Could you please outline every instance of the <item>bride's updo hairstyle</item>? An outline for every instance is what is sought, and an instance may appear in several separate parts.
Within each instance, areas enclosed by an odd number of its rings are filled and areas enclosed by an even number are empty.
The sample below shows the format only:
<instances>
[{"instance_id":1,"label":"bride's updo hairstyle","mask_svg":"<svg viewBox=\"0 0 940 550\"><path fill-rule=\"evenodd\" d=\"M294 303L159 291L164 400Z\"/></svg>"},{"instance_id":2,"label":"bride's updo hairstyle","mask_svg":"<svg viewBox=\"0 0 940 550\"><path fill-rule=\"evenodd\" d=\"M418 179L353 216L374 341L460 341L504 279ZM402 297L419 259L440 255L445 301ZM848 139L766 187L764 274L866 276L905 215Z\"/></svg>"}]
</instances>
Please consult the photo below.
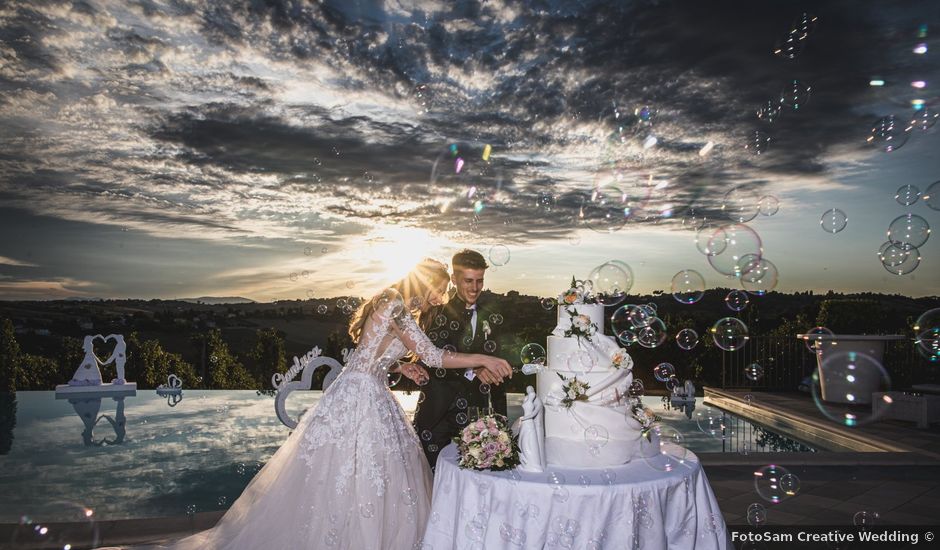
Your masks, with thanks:
<instances>
[{"instance_id":1,"label":"bride's updo hairstyle","mask_svg":"<svg viewBox=\"0 0 940 550\"><path fill-rule=\"evenodd\" d=\"M391 312L393 315L403 311L419 309L431 289L450 278L446 265L436 260L429 258L425 258L403 278L362 304L351 319L348 332L354 343L358 343L363 327L367 321L376 310ZM432 315L421 313L417 321L420 328L426 331L430 323Z\"/></svg>"}]
</instances>

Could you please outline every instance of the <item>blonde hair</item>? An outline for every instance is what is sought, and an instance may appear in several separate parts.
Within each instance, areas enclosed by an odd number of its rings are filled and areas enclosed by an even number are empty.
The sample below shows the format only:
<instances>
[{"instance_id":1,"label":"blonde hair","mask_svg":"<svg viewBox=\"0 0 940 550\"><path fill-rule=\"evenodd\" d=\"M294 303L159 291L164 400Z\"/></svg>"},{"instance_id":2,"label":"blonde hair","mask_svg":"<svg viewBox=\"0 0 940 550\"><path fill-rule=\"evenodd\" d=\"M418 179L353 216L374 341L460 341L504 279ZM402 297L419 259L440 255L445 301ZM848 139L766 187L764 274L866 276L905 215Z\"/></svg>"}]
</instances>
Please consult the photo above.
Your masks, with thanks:
<instances>
[{"instance_id":1,"label":"blonde hair","mask_svg":"<svg viewBox=\"0 0 940 550\"><path fill-rule=\"evenodd\" d=\"M439 261L429 258L425 258L403 278L362 304L351 319L348 333L354 343L358 343L363 327L373 312L380 297L387 294L390 289L395 291L405 302L405 308L410 307L409 301L413 297L423 295L436 284L449 280L447 266ZM428 313L421 313L418 318L418 325L423 330L427 329L433 316Z\"/></svg>"}]
</instances>

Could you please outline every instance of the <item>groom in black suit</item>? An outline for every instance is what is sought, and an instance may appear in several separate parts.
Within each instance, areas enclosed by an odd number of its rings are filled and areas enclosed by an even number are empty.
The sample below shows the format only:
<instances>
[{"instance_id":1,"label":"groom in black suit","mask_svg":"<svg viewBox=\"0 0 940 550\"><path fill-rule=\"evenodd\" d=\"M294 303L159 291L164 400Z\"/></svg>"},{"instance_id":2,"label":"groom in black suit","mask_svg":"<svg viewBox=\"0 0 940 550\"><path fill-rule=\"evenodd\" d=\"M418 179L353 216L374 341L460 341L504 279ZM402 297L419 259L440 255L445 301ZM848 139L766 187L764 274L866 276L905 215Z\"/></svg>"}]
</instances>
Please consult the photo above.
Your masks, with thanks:
<instances>
[{"instance_id":1,"label":"groom in black suit","mask_svg":"<svg viewBox=\"0 0 940 550\"><path fill-rule=\"evenodd\" d=\"M505 385L485 386L473 370L441 369L429 373L429 383L423 387L425 398L419 405L414 418L415 430L421 439L425 453L431 467L435 467L438 454L467 423L471 407L485 408L491 405L497 414L507 415ZM500 313L491 297L483 294L485 270L488 266L483 256L476 251L465 249L455 254L452 259L452 280L457 294L450 299L441 312L443 323L428 332L433 337L437 334L435 344L439 347L451 346L459 352L499 355L498 332L501 327Z\"/></svg>"}]
</instances>

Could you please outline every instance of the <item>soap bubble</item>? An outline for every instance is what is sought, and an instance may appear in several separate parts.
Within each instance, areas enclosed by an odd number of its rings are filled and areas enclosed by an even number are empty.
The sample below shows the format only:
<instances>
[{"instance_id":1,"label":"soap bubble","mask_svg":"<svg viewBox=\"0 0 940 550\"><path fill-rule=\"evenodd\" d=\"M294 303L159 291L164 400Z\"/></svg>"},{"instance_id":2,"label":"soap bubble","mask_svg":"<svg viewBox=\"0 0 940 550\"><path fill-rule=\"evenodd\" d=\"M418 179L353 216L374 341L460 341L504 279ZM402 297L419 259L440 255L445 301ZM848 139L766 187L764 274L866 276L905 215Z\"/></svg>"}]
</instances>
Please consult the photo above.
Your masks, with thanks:
<instances>
[{"instance_id":1,"label":"soap bubble","mask_svg":"<svg viewBox=\"0 0 940 550\"><path fill-rule=\"evenodd\" d=\"M502 266L507 264L510 259L510 252L508 247L501 244L492 246L488 255L493 266Z\"/></svg>"},{"instance_id":2,"label":"soap bubble","mask_svg":"<svg viewBox=\"0 0 940 550\"><path fill-rule=\"evenodd\" d=\"M755 382L759 380L764 375L764 370L763 366L756 362L754 362L747 366L744 371L745 376L749 381Z\"/></svg>"},{"instance_id":3,"label":"soap bubble","mask_svg":"<svg viewBox=\"0 0 940 550\"><path fill-rule=\"evenodd\" d=\"M757 217L760 206L759 190L754 184L743 184L734 187L728 191L724 196L721 208L732 220L741 223L747 222Z\"/></svg>"},{"instance_id":4,"label":"soap bubble","mask_svg":"<svg viewBox=\"0 0 940 550\"><path fill-rule=\"evenodd\" d=\"M617 338L624 346L629 346L637 342L637 336L634 330L630 329L625 329L616 333Z\"/></svg>"},{"instance_id":5,"label":"soap bubble","mask_svg":"<svg viewBox=\"0 0 940 550\"><path fill-rule=\"evenodd\" d=\"M542 298L540 302L543 309L549 311L553 309L557 306L557 302L555 298L549 298Z\"/></svg>"},{"instance_id":6,"label":"soap bubble","mask_svg":"<svg viewBox=\"0 0 940 550\"><path fill-rule=\"evenodd\" d=\"M758 234L748 226L744 224L735 223L722 226L720 232L716 232L716 239L720 233L726 243L722 251L708 257L709 264L718 272L729 277L736 277L740 276L742 258L748 257L751 263L761 258L763 253L762 242Z\"/></svg>"},{"instance_id":7,"label":"soap bubble","mask_svg":"<svg viewBox=\"0 0 940 550\"><path fill-rule=\"evenodd\" d=\"M675 376L675 368L672 364L664 362L657 365L653 370L654 377L660 382L665 382L670 378Z\"/></svg>"},{"instance_id":8,"label":"soap bubble","mask_svg":"<svg viewBox=\"0 0 940 550\"><path fill-rule=\"evenodd\" d=\"M564 485L566 482L566 476L561 472L549 471L547 478L548 483L554 485Z\"/></svg>"},{"instance_id":9,"label":"soap bubble","mask_svg":"<svg viewBox=\"0 0 940 550\"><path fill-rule=\"evenodd\" d=\"M793 79L781 90L780 97L781 104L790 108L795 111L805 107L811 96L812 88L799 80Z\"/></svg>"},{"instance_id":10,"label":"soap bubble","mask_svg":"<svg viewBox=\"0 0 940 550\"><path fill-rule=\"evenodd\" d=\"M774 195L765 195L759 201L759 208L758 206L759 213L765 216L771 216L777 213L779 209L779 201Z\"/></svg>"},{"instance_id":11,"label":"soap bubble","mask_svg":"<svg viewBox=\"0 0 940 550\"><path fill-rule=\"evenodd\" d=\"M598 449L606 445L609 440L609 432L603 425L592 425L584 430L584 439L588 446L593 449Z\"/></svg>"},{"instance_id":12,"label":"soap bubble","mask_svg":"<svg viewBox=\"0 0 940 550\"><path fill-rule=\"evenodd\" d=\"M544 365L546 361L546 352L544 347L537 343L528 343L522 347L520 354L520 358L523 364L535 364Z\"/></svg>"},{"instance_id":13,"label":"soap bubble","mask_svg":"<svg viewBox=\"0 0 940 550\"><path fill-rule=\"evenodd\" d=\"M902 245L893 243L884 250L882 256L882 264L886 270L896 275L905 275L914 271L919 265L921 260L921 256L918 248L906 244Z\"/></svg>"},{"instance_id":14,"label":"soap bubble","mask_svg":"<svg viewBox=\"0 0 940 550\"><path fill-rule=\"evenodd\" d=\"M594 355L583 349L570 353L567 359L568 370L579 373L584 374L591 372L596 367L596 361Z\"/></svg>"},{"instance_id":15,"label":"soap bubble","mask_svg":"<svg viewBox=\"0 0 940 550\"><path fill-rule=\"evenodd\" d=\"M725 351L734 351L744 346L749 338L747 326L741 320L731 317L726 317L718 321L712 326L710 330L713 340L718 347Z\"/></svg>"},{"instance_id":16,"label":"soap bubble","mask_svg":"<svg viewBox=\"0 0 940 550\"><path fill-rule=\"evenodd\" d=\"M921 355L933 362L940 361L940 308L936 308L928 311L921 315L914 324L913 328L915 336L915 344Z\"/></svg>"},{"instance_id":17,"label":"soap bubble","mask_svg":"<svg viewBox=\"0 0 940 550\"><path fill-rule=\"evenodd\" d=\"M744 146L744 149L756 155L764 154L768 149L772 139L768 133L761 130L754 130L749 134Z\"/></svg>"},{"instance_id":18,"label":"soap bubble","mask_svg":"<svg viewBox=\"0 0 940 550\"><path fill-rule=\"evenodd\" d=\"M619 336L624 331L636 332L637 329L648 325L650 320L650 315L647 310L639 306L632 304L626 304L616 309L610 318L612 331Z\"/></svg>"},{"instance_id":19,"label":"soap bubble","mask_svg":"<svg viewBox=\"0 0 940 550\"><path fill-rule=\"evenodd\" d=\"M393 387L397 385L400 381L403 375L399 372L400 373L388 373L386 382L388 387Z\"/></svg>"},{"instance_id":20,"label":"soap bubble","mask_svg":"<svg viewBox=\"0 0 940 550\"><path fill-rule=\"evenodd\" d=\"M879 148L885 152L891 152L903 146L909 138L912 127L893 115L888 115L877 120L872 126L870 134L866 141L870 144Z\"/></svg>"},{"instance_id":21,"label":"soap bubble","mask_svg":"<svg viewBox=\"0 0 940 550\"><path fill-rule=\"evenodd\" d=\"M815 327L807 332L802 337L807 348L810 352L815 354L819 351L825 350L831 340L824 337L831 337L835 333L826 327Z\"/></svg>"},{"instance_id":22,"label":"soap bubble","mask_svg":"<svg viewBox=\"0 0 940 550\"><path fill-rule=\"evenodd\" d=\"M779 481L780 483L780 487L788 497L796 495L800 488L800 479L794 474L788 473L781 476Z\"/></svg>"},{"instance_id":23,"label":"soap bubble","mask_svg":"<svg viewBox=\"0 0 940 550\"><path fill-rule=\"evenodd\" d=\"M771 464L762 467L754 472L754 482L755 488L759 496L765 500L776 504L790 497L781 485L781 477L791 474L788 470L781 466Z\"/></svg>"},{"instance_id":24,"label":"soap bubble","mask_svg":"<svg viewBox=\"0 0 940 550\"><path fill-rule=\"evenodd\" d=\"M781 113L781 105L779 100L769 100L760 105L756 111L756 117L761 121L770 124L774 123L779 117Z\"/></svg>"},{"instance_id":25,"label":"soap bubble","mask_svg":"<svg viewBox=\"0 0 940 550\"><path fill-rule=\"evenodd\" d=\"M497 350L497 345L495 341L491 340L484 341L483 349L485 353L493 353Z\"/></svg>"},{"instance_id":26,"label":"soap bubble","mask_svg":"<svg viewBox=\"0 0 940 550\"><path fill-rule=\"evenodd\" d=\"M645 393L645 387L641 379L634 379L630 385L628 389L628 393L630 397L642 397Z\"/></svg>"},{"instance_id":27,"label":"soap bubble","mask_svg":"<svg viewBox=\"0 0 940 550\"><path fill-rule=\"evenodd\" d=\"M811 390L816 407L830 420L848 427L855 427L867 424L877 420L883 416L892 403L892 398L886 394L890 390L891 382L887 372L878 360L870 355L851 351L838 351L837 346L831 346L824 354L822 364L813 372ZM875 401L873 394L877 392L885 393Z\"/></svg>"},{"instance_id":28,"label":"soap bubble","mask_svg":"<svg viewBox=\"0 0 940 550\"><path fill-rule=\"evenodd\" d=\"M889 241L896 244L919 248L928 241L931 231L928 222L921 216L909 213L897 217L890 224L887 234Z\"/></svg>"},{"instance_id":29,"label":"soap bubble","mask_svg":"<svg viewBox=\"0 0 940 550\"><path fill-rule=\"evenodd\" d=\"M831 208L823 213L820 220L820 225L824 231L835 234L843 230L847 224L847 215L842 210L835 208Z\"/></svg>"},{"instance_id":30,"label":"soap bubble","mask_svg":"<svg viewBox=\"0 0 940 550\"><path fill-rule=\"evenodd\" d=\"M627 293L633 285L634 278L632 269L625 263L618 261L608 261L592 270L587 279L592 282L594 291L596 292L598 301L606 305L614 305L622 301Z\"/></svg>"},{"instance_id":31,"label":"soap bubble","mask_svg":"<svg viewBox=\"0 0 940 550\"><path fill-rule=\"evenodd\" d=\"M818 18L810 14L804 12L801 16L794 21L789 30L782 38L777 41L773 49L773 54L787 60L794 59L803 53L809 36L815 28Z\"/></svg>"},{"instance_id":32,"label":"soap bubble","mask_svg":"<svg viewBox=\"0 0 940 550\"><path fill-rule=\"evenodd\" d=\"M752 526L759 527L767 523L767 510L761 503L754 503L749 505L746 512L747 523Z\"/></svg>"},{"instance_id":33,"label":"soap bubble","mask_svg":"<svg viewBox=\"0 0 940 550\"><path fill-rule=\"evenodd\" d=\"M940 210L940 179L930 185L925 191L922 196L922 198L929 208L936 210Z\"/></svg>"},{"instance_id":34,"label":"soap bubble","mask_svg":"<svg viewBox=\"0 0 940 550\"><path fill-rule=\"evenodd\" d=\"M711 223L705 223L697 230L695 240L697 249L703 254L707 256L711 256L722 253L727 246L727 238L721 227Z\"/></svg>"},{"instance_id":35,"label":"soap bubble","mask_svg":"<svg viewBox=\"0 0 940 550\"><path fill-rule=\"evenodd\" d=\"M644 463L658 472L670 472L683 467L688 452L682 444L684 438L680 432L668 426L655 424L649 429L655 437L651 437L651 442L659 447L658 453L651 456L644 456ZM648 507L647 501L635 502L635 507L645 511Z\"/></svg>"},{"instance_id":36,"label":"soap bubble","mask_svg":"<svg viewBox=\"0 0 940 550\"><path fill-rule=\"evenodd\" d=\"M900 204L904 206L910 206L917 202L920 197L921 193L920 189L916 185L907 184L898 188L895 195L895 200Z\"/></svg>"},{"instance_id":37,"label":"soap bubble","mask_svg":"<svg viewBox=\"0 0 940 550\"><path fill-rule=\"evenodd\" d=\"M676 336L677 345L682 349L687 351L693 349L697 344L699 340L699 336L695 330L690 328L686 328L679 331Z\"/></svg>"},{"instance_id":38,"label":"soap bubble","mask_svg":"<svg viewBox=\"0 0 940 550\"><path fill-rule=\"evenodd\" d=\"M748 292L758 296L762 296L774 289L778 282L779 275L776 265L765 257L755 259L753 256L746 256L741 262L740 280L743 288Z\"/></svg>"},{"instance_id":39,"label":"soap bubble","mask_svg":"<svg viewBox=\"0 0 940 550\"><path fill-rule=\"evenodd\" d=\"M497 326L501 325L504 321L504 317L500 314L496 313L489 315L489 318L490 322Z\"/></svg>"},{"instance_id":40,"label":"soap bubble","mask_svg":"<svg viewBox=\"0 0 940 550\"><path fill-rule=\"evenodd\" d=\"M706 407L702 410L695 411L696 425L700 431L713 438L724 439L724 434L725 428L723 419L723 415L721 411L710 407Z\"/></svg>"},{"instance_id":41,"label":"soap bubble","mask_svg":"<svg viewBox=\"0 0 940 550\"><path fill-rule=\"evenodd\" d=\"M867 511L860 511L853 515L853 525L860 527L869 527L877 523L880 518L879 512Z\"/></svg>"},{"instance_id":42,"label":"soap bubble","mask_svg":"<svg viewBox=\"0 0 940 550\"><path fill-rule=\"evenodd\" d=\"M910 125L912 128L922 131L926 131L933 127L940 118L940 112L930 107L922 107L922 108L915 110L911 118Z\"/></svg>"},{"instance_id":43,"label":"soap bubble","mask_svg":"<svg viewBox=\"0 0 940 550\"><path fill-rule=\"evenodd\" d=\"M318 305L316 310L318 314L322 315L326 314L328 310L328 306L324 305L325 304L322 304Z\"/></svg>"},{"instance_id":44,"label":"soap bubble","mask_svg":"<svg viewBox=\"0 0 940 550\"><path fill-rule=\"evenodd\" d=\"M637 330L637 342L642 346L648 348L654 348L664 343L668 336L667 328L664 322L659 317L652 317L648 325Z\"/></svg>"},{"instance_id":45,"label":"soap bubble","mask_svg":"<svg viewBox=\"0 0 940 550\"><path fill-rule=\"evenodd\" d=\"M671 286L672 296L679 302L685 304L692 304L698 302L704 294L705 288L705 282L704 278L698 271L687 269L676 273L672 279Z\"/></svg>"},{"instance_id":46,"label":"soap bubble","mask_svg":"<svg viewBox=\"0 0 940 550\"><path fill-rule=\"evenodd\" d=\"M625 223L631 211L627 195L619 188L612 185L604 185L593 190L590 196L582 199L578 215L580 220L592 230L605 233L619 230Z\"/></svg>"},{"instance_id":47,"label":"soap bubble","mask_svg":"<svg viewBox=\"0 0 940 550\"><path fill-rule=\"evenodd\" d=\"M739 312L746 308L749 302L749 298L746 292L739 290L731 290L725 298L726 306L733 311Z\"/></svg>"}]
</instances>

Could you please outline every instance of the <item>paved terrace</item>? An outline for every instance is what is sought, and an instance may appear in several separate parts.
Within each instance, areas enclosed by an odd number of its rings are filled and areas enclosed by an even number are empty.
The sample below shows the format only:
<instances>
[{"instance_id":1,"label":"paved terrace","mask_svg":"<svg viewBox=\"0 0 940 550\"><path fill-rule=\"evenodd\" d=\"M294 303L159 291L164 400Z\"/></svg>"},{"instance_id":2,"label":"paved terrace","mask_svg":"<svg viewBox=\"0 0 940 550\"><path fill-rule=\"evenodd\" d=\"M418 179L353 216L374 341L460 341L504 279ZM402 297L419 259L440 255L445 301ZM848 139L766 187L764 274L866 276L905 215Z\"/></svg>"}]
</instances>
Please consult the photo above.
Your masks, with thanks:
<instances>
[{"instance_id":1,"label":"paved terrace","mask_svg":"<svg viewBox=\"0 0 940 550\"><path fill-rule=\"evenodd\" d=\"M839 445L867 445L874 450L868 452L848 451L809 453L703 453L699 456L718 500L726 522L730 525L746 525L746 507L758 501L768 509L768 525L852 525L854 515L860 511L878 512L881 524L908 525L940 525L940 500L936 497L940 482L940 429L936 424L925 430L916 429L913 423L889 420L856 428L845 428L825 418L807 394L776 394L750 392L754 397L749 405L744 399L745 391L729 391L706 388L706 402L751 418L760 417L764 424L808 442L812 439L838 441ZM97 522L99 545L117 545L175 539L211 527L223 514L219 511L179 517ZM778 504L763 501L754 491L753 470L768 463L783 466L800 478L801 486L797 495ZM0 548L62 548L62 545L35 540L30 531L14 525L0 525ZM80 541L90 541L87 524L48 524L52 533L74 532L73 548L83 548Z\"/></svg>"},{"instance_id":2,"label":"paved terrace","mask_svg":"<svg viewBox=\"0 0 940 550\"><path fill-rule=\"evenodd\" d=\"M727 523L733 525L746 524L746 510L751 503L760 502L768 509L768 523L782 525L852 525L854 514L860 511L878 512L880 523L900 525L940 525L940 501L936 497L940 476L940 427L935 423L928 429L917 429L913 422L885 420L855 428L844 427L824 417L808 394L796 393L770 393L706 389L706 402L750 418L760 418L761 422L777 431L811 443L823 443L820 448L867 447L867 452L850 451L799 453L704 454L700 456ZM753 469L767 464L782 465L801 479L801 488L797 495L778 504L765 502L756 494L753 481ZM754 397L749 403L743 398L748 392Z\"/></svg>"}]
</instances>

